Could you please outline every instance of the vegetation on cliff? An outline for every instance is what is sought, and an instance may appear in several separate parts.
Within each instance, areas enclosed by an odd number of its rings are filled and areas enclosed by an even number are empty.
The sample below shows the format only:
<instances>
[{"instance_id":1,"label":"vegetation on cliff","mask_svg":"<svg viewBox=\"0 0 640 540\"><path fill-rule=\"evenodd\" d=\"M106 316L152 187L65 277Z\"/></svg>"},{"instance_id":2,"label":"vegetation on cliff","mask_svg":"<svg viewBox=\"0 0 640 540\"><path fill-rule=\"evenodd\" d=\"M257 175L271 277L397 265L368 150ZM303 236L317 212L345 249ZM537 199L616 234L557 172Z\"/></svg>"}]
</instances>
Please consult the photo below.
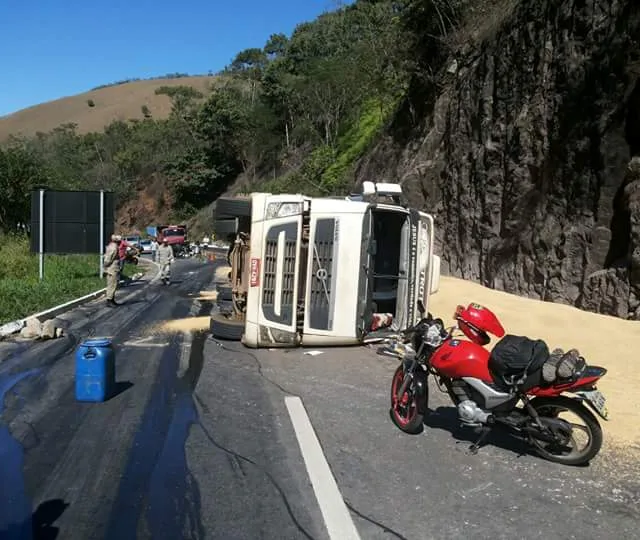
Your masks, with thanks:
<instances>
[{"instance_id":1,"label":"vegetation on cliff","mask_svg":"<svg viewBox=\"0 0 640 540\"><path fill-rule=\"evenodd\" d=\"M209 204L223 191L283 190L325 195L343 193L364 179L400 181L412 204L436 215L436 243L443 260L443 271L499 289L632 319L640 319L640 172L640 49L636 37L640 28L640 8L630 0L606 0L594 3L565 0L357 0L353 4L298 26L291 36L274 34L262 48L243 51L217 76L210 94L184 85L156 89L172 99L170 117L161 120L145 113L143 120L112 123L100 134L79 135L69 124L33 138L13 139L0 153L0 228L9 228L28 214L27 190L36 181L62 187L101 187L116 190L127 225L140 224L160 215L183 218L199 213L210 224ZM140 200L154 201L155 207L141 211Z\"/></svg>"},{"instance_id":2,"label":"vegetation on cliff","mask_svg":"<svg viewBox=\"0 0 640 540\"><path fill-rule=\"evenodd\" d=\"M242 50L216 79L215 87L209 96L187 86L162 87L155 91L169 96L173 105L169 118L158 119L146 114L143 120L115 121L99 133L80 134L72 123L33 137L12 137L0 152L0 229L9 229L28 218L28 193L31 185L44 183L54 188L77 189L108 189L116 192L120 205L137 196L136 190L151 183L162 186L156 195L174 218L185 218L210 203L239 177L245 190L261 185L264 190L299 189L312 194L330 194L346 191L353 178L353 166L371 144L407 88L410 78L419 72L428 76L435 68L415 60L430 57L438 60L443 37L453 27L459 14L456 0L361 0L320 17L312 22L300 24L291 35L273 34L263 48Z\"/></svg>"}]
</instances>

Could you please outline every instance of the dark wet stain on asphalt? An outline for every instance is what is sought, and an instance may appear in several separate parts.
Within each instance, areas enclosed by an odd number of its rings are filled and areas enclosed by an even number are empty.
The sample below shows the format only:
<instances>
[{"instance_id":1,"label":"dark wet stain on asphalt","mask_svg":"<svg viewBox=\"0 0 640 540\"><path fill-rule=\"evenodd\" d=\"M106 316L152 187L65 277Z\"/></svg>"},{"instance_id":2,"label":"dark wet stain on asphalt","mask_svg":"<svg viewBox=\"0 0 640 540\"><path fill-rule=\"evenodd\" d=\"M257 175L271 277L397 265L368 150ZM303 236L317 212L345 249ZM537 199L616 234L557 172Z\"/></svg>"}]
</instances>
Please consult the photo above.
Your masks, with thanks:
<instances>
[{"instance_id":1,"label":"dark wet stain on asphalt","mask_svg":"<svg viewBox=\"0 0 640 540\"><path fill-rule=\"evenodd\" d=\"M23 474L24 458L24 451L22 446L12 435L7 426L0 424L0 539L25 540L32 538L32 505L26 490ZM4 400L7 393L25 378L39 373L39 369L32 369L27 371L6 376L0 378L0 417L4 409Z\"/></svg>"},{"instance_id":2,"label":"dark wet stain on asphalt","mask_svg":"<svg viewBox=\"0 0 640 540\"><path fill-rule=\"evenodd\" d=\"M177 397L173 417L164 446L150 480L148 504L146 515L148 525L152 538L181 538L186 537L195 539L204 538L204 529L200 519L200 492L197 482L189 470L186 461L185 445L191 425L198 422L192 396L188 393L182 393ZM185 535L187 526L190 533Z\"/></svg>"},{"instance_id":3,"label":"dark wet stain on asphalt","mask_svg":"<svg viewBox=\"0 0 640 540\"><path fill-rule=\"evenodd\" d=\"M187 538L196 539L205 538L205 531L200 516L201 501L198 483L188 468L185 447L191 426L200 422L194 401L193 394L202 369L205 334L199 332L192 341L188 368L183 377L177 381L177 392L173 416L167 434L164 447L151 477L146 517L152 538L182 538L188 530Z\"/></svg>"},{"instance_id":4,"label":"dark wet stain on asphalt","mask_svg":"<svg viewBox=\"0 0 640 540\"><path fill-rule=\"evenodd\" d=\"M202 369L205 333L197 333L192 340L188 367L183 377L178 378L179 358L179 341L174 340L163 356L156 384L139 429L121 482L104 538L108 540L137 539L138 524L143 512L151 538L204 538L205 533L200 514L200 491L196 480L188 469L185 447L191 426L200 423L193 399L193 393ZM204 301L198 315L202 316L210 312L211 304Z\"/></svg>"}]
</instances>

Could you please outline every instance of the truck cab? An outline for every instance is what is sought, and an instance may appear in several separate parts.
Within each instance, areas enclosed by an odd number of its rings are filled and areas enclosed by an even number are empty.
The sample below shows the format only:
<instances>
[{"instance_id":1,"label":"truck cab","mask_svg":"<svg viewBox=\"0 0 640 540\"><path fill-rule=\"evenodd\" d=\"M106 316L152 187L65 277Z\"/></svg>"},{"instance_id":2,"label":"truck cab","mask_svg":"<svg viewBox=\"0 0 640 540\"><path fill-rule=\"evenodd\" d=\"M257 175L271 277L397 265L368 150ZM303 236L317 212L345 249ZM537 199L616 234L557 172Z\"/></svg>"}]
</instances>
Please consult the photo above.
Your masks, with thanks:
<instances>
[{"instance_id":1,"label":"truck cab","mask_svg":"<svg viewBox=\"0 0 640 540\"><path fill-rule=\"evenodd\" d=\"M166 240L167 244L172 247L175 256L177 256L185 250L185 245L187 241L187 229L186 225L161 225L156 228L158 242L161 243Z\"/></svg>"},{"instance_id":2,"label":"truck cab","mask_svg":"<svg viewBox=\"0 0 640 540\"><path fill-rule=\"evenodd\" d=\"M216 336L216 325L237 324L236 336L248 347L344 346L358 344L402 329L419 321L419 299L428 308L429 296L439 289L440 259L434 252L434 221L431 215L409 208L403 201L400 185L365 182L361 194L338 198L312 198L301 195L253 193L243 213L250 215L232 217L217 211L216 229L233 241L230 251L232 311L226 321L218 317L212 318L212 333Z\"/></svg>"}]
</instances>

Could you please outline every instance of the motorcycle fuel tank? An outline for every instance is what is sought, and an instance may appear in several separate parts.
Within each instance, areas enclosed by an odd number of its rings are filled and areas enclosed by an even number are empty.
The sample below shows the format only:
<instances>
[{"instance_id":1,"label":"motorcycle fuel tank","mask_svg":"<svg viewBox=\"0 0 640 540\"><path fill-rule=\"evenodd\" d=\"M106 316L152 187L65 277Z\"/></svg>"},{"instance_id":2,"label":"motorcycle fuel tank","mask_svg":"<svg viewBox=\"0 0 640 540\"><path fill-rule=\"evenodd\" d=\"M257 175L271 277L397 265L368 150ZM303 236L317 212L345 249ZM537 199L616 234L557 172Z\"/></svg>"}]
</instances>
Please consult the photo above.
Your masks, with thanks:
<instances>
[{"instance_id":1,"label":"motorcycle fuel tank","mask_svg":"<svg viewBox=\"0 0 640 540\"><path fill-rule=\"evenodd\" d=\"M486 349L479 345L466 340L450 339L438 348L431 357L431 365L443 375L452 379L459 379L463 377L471 377L476 378L488 383L492 383L493 381L488 368L488 362L490 354Z\"/></svg>"}]
</instances>

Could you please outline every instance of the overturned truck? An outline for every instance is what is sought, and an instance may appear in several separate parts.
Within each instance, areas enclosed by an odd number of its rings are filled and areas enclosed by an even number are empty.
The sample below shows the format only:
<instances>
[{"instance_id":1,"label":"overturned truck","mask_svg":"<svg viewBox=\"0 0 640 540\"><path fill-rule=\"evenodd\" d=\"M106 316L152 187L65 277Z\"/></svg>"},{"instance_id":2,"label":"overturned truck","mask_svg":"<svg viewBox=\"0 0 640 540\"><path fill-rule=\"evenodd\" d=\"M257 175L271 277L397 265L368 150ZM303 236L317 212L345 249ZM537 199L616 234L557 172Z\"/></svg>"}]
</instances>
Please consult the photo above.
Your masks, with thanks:
<instances>
[{"instance_id":1,"label":"overturned truck","mask_svg":"<svg viewBox=\"0 0 640 540\"><path fill-rule=\"evenodd\" d=\"M429 296L439 290L440 258L434 254L434 221L432 216L407 207L400 185L365 182L361 194L335 198L312 198L297 194L254 193L245 198L220 198L216 203L214 228L217 237L230 243L228 257L231 268L229 283L218 286L219 313L211 317L211 334L217 338L241 341L247 347L345 346L363 343L366 339L381 337L416 323L420 317L418 306L420 299L428 310Z\"/></svg>"}]
</instances>

